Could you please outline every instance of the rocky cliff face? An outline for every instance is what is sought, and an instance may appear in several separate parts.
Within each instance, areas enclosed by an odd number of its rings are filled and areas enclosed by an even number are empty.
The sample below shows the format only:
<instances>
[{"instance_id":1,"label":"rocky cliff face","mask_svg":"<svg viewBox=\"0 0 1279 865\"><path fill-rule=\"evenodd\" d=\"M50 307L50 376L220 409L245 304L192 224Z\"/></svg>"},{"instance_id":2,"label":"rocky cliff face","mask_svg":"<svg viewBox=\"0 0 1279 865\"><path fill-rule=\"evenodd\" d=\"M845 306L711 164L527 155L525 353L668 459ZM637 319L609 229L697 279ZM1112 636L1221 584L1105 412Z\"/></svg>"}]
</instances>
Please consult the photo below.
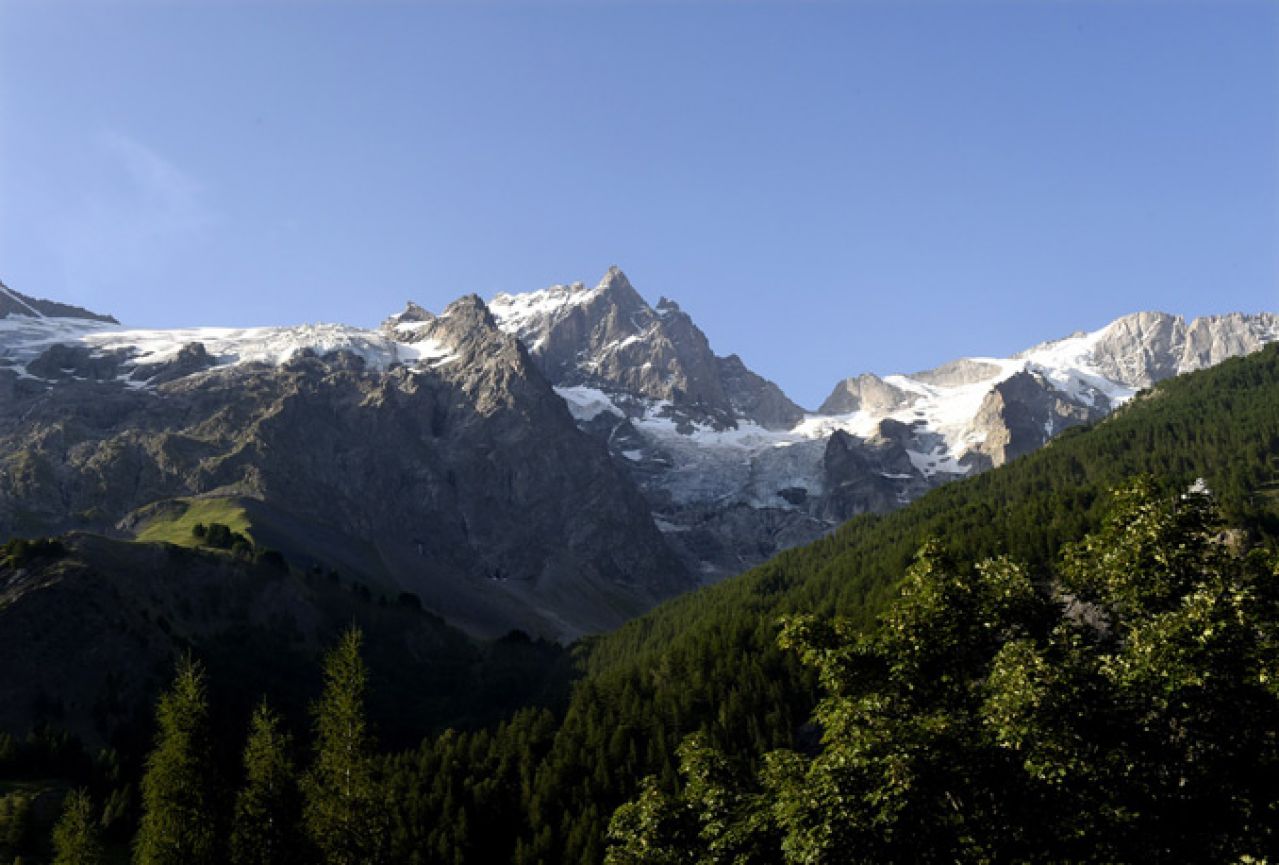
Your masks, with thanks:
<instances>
[{"instance_id":1,"label":"rocky cliff face","mask_svg":"<svg viewBox=\"0 0 1279 865\"><path fill-rule=\"evenodd\" d=\"M734 428L741 419L772 429L786 429L803 417L804 411L788 399L776 385L751 372L737 356L717 357L704 334L674 301L664 298L654 307L648 306L619 268L613 267L593 290L580 283L519 295L498 295L489 305L502 328L520 339L549 380L557 387L591 387L619 396L624 403L634 400L665 403L671 416L721 429Z\"/></svg>"},{"instance_id":2,"label":"rocky cliff face","mask_svg":"<svg viewBox=\"0 0 1279 865\"><path fill-rule=\"evenodd\" d=\"M1228 358L1253 352L1275 339L1279 328L1279 317L1272 314L1244 315L1239 313L1198 318L1187 324L1182 317L1158 312L1143 312L1121 318L1110 325L1094 347L1094 361L1099 371L1108 378L1132 387L1142 388L1169 377L1214 365Z\"/></svg>"}]
</instances>

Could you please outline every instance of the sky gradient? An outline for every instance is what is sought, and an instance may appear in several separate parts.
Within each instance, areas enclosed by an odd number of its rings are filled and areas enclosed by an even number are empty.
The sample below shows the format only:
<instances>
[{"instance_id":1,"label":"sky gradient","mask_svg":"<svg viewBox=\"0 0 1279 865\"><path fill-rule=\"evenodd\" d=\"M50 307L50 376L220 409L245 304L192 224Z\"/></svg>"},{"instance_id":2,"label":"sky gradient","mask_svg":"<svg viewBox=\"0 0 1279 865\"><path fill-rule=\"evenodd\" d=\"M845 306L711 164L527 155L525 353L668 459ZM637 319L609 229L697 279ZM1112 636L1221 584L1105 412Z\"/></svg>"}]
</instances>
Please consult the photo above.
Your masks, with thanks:
<instances>
[{"instance_id":1,"label":"sky gradient","mask_svg":"<svg viewBox=\"0 0 1279 865\"><path fill-rule=\"evenodd\" d=\"M593 281L617 263L651 302L667 294L693 315L721 354L735 352L810 408L845 374L908 372L968 354L1004 354L1144 308L1187 314L1279 309L1279 3L783 3L81 2L0 0L0 281L28 294L83 304L138 326L285 324L320 320L372 326L411 299L437 311L459 294L533 290L556 282Z\"/></svg>"}]
</instances>

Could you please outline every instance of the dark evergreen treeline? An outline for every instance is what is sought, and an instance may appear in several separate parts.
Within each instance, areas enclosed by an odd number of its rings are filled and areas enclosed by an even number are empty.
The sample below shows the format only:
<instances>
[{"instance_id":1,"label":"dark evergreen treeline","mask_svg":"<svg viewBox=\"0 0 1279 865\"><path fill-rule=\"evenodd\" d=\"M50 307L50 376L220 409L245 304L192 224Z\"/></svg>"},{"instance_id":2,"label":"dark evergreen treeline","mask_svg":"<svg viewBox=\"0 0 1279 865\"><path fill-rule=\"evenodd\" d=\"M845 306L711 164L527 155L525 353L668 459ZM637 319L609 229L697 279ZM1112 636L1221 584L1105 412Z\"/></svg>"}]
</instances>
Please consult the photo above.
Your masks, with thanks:
<instances>
[{"instance_id":1,"label":"dark evergreen treeline","mask_svg":"<svg viewBox=\"0 0 1279 865\"><path fill-rule=\"evenodd\" d=\"M1106 657L1123 659L1132 637L1171 623L1137 579L1155 559L1137 557L1128 583L1113 574L1095 584L1063 548L1101 530L1117 546L1114 524L1104 529L1109 490L1146 474L1155 480L1144 495L1167 505L1199 478L1213 491L1224 523L1241 528L1229 538L1259 554L1182 581L1160 603L1245 588L1252 632L1274 626L1261 554L1276 548L1276 458L1279 456L1279 348L1162 384L1096 427L1068 435L1002 469L936 490L905 510L853 520L826 539L660 609L574 651L583 673L564 712L525 709L494 729L450 731L392 757L369 757L341 808L323 804L322 723L304 738L308 749L266 710L213 730L216 753L235 747L275 755L251 769L229 772L224 760L209 776L215 841L225 857L234 849L235 825L264 800L259 794L239 804L255 777L296 779L297 789L276 804L292 815L311 861L445 863L601 863L639 850L659 850L662 839L676 836L689 862L839 861L830 845L875 853L867 861L1087 858L1087 833L1106 841L1094 858L1123 862L1134 851L1121 836L1155 839L1196 814L1211 815L1233 842L1190 833L1198 861L1226 861L1227 854L1272 855L1270 836L1257 828L1270 788L1235 772L1248 761L1273 769L1267 735L1232 755L1218 747L1228 714L1223 707L1243 692L1268 719L1271 685L1249 691L1220 671L1274 670L1260 643L1210 647L1196 654L1191 624L1170 632L1171 648L1130 679L1106 678ZM1177 716L1160 707L1154 683L1175 673L1224 689L1198 706L1207 714ZM1115 767L1137 747L1143 768L1131 785L1088 787L1089 770L1068 748L1102 731L1097 777L1113 780L1124 773ZM1083 623L1073 638L1056 611L1066 590L1101 612L1115 640ZM315 821L367 815L361 835L318 833ZM898 770L937 781L885 791L872 783ZM1014 815L990 802L1005 782L1028 810ZM1081 810L1087 825L1030 819L1054 808ZM882 621L898 621L899 643L879 624L899 594L903 574L913 592ZM841 776L825 757L862 760L862 776ZM1169 775L1170 754L1198 761L1195 774ZM1073 726L1062 707L1076 694L1090 710ZM814 810L794 790L830 792L827 804ZM348 752L371 756L368 729L348 742ZM954 799L955 779L972 777L974 800ZM946 689L918 688L948 662ZM328 668L319 718L338 710L328 699L334 672ZM84 823L81 799L68 805L63 824ZM930 538L946 556L911 560ZM990 840L1006 829L1019 846L995 850ZM1150 739L1131 736L1135 718L1149 723ZM989 620L992 632L972 641L971 627ZM1180 810L1149 810L1149 802L1179 801ZM990 748L1012 750L984 771ZM921 596L949 599L941 606L919 608ZM897 848L874 833L892 826ZM929 646L961 647L938 658ZM975 572L969 563L1006 557ZM1212 786L1229 770L1239 782Z\"/></svg>"}]
</instances>

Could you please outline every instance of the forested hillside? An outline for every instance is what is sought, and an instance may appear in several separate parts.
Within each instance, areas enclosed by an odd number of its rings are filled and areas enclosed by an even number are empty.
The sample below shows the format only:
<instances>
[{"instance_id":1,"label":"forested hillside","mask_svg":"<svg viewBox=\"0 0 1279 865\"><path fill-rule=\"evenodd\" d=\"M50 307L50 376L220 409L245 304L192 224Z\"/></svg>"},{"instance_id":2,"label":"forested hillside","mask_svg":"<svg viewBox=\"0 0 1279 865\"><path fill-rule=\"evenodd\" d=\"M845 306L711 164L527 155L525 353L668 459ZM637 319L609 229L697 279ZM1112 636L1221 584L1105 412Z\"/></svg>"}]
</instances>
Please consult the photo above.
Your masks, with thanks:
<instances>
[{"instance_id":1,"label":"forested hillside","mask_svg":"<svg viewBox=\"0 0 1279 865\"><path fill-rule=\"evenodd\" d=\"M818 672L825 696L814 715L822 732L820 749L780 749L766 756L763 769L754 775L697 733L679 748L683 787L673 796L650 777L635 800L618 810L610 825L607 864L712 863L1055 862L1268 862L1279 852L1279 738L1279 560L1224 528L1211 496L1199 485L1168 495L1142 477L1116 490L1103 527L1062 552L1053 584L1037 584L1028 568L1002 555L971 566L950 559L937 541L926 544L885 614L873 629L810 616L791 617L778 641Z\"/></svg>"},{"instance_id":2,"label":"forested hillside","mask_svg":"<svg viewBox=\"0 0 1279 865\"><path fill-rule=\"evenodd\" d=\"M888 609L919 550L929 541L957 566L953 586L981 586L972 565L1002 555L1025 576L1016 585L1034 614L1051 617L1072 577L1060 558L1063 548L1103 528L1103 516L1114 507L1110 492L1140 475L1148 476L1150 501L1173 502L1200 478L1212 492L1230 543L1247 566L1227 571L1242 580L1262 581L1279 532L1275 495L1279 449L1279 349L1270 348L1209 370L1162 383L1095 427L1070 432L1043 450L986 474L936 490L906 509L887 516L857 518L820 542L789 552L742 576L674 601L606 637L582 642L573 649L583 672L564 711L525 710L497 728L447 732L414 751L372 761L369 776L377 792L376 851L363 860L325 857L323 861L597 863L606 858L607 830L616 809L635 797L647 776L648 813L632 804L615 827L615 858L629 838L644 837L626 815L664 819L680 785L679 747L691 733L703 734L684 748L686 773L702 754L731 760L734 778L754 779L769 752L790 748L801 762L821 753L821 727L810 722L823 685L842 694L839 676L779 645L783 620L802 614L816 628L839 616L839 639L853 645ZM95 801L132 797L133 781L100 770L80 776L92 782ZM225 803L242 784L242 771L222 765L207 780ZM241 746L250 720L235 729L219 725L220 749ZM982 680L991 658L986 655L963 669L962 681ZM1259 627L1271 628L1270 606L1248 606ZM774 825L761 828L766 846L782 832ZM125 809L131 821L139 814L136 796ZM791 628L790 644L812 646ZM1031 845L1023 855L1041 859L1046 854ZM322 743L326 727L322 712L316 727ZM1127 849L1115 847L1111 860L1127 858ZM1008 619L1023 627L1025 609ZM1209 860L1226 849L1205 847ZM652 861L734 861L690 858ZM1094 602L1116 604L1103 593ZM376 681L382 660L369 670ZM1193 594L1193 581L1177 588ZM1197 543L1217 538L1200 532ZM372 754L372 739L360 742Z\"/></svg>"}]
</instances>

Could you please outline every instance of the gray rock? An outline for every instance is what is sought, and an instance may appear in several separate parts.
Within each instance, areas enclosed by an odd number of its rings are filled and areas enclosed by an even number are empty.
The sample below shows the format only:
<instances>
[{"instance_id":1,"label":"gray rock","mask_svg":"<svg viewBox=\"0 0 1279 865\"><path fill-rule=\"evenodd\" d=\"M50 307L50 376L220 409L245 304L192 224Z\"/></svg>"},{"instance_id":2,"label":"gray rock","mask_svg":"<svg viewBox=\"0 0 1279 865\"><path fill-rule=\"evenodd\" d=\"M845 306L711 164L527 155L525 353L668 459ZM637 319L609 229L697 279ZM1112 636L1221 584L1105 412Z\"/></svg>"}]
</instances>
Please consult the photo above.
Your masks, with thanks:
<instances>
[{"instance_id":1,"label":"gray rock","mask_svg":"<svg viewBox=\"0 0 1279 865\"><path fill-rule=\"evenodd\" d=\"M989 458L989 464L982 464L982 468L999 466L1014 458L1038 449L1055 435L1071 427L1100 420L1110 408L1103 401L1090 406L1077 403L1052 387L1042 376L1029 372L1020 372L994 386L983 402L973 423L973 428L984 435L984 440L972 450Z\"/></svg>"},{"instance_id":2,"label":"gray rock","mask_svg":"<svg viewBox=\"0 0 1279 865\"><path fill-rule=\"evenodd\" d=\"M509 304L510 296L501 296L493 301L503 327L519 337L549 380L556 386L588 386L653 401L665 401L689 418L721 429L735 427L739 418L773 429L787 428L803 417L804 411L787 398L776 385L751 372L737 356L716 357L705 335L676 303L663 297L656 308L648 306L619 268L612 267L593 290L579 283L549 289L567 300L535 315L500 314Z\"/></svg>"},{"instance_id":3,"label":"gray rock","mask_svg":"<svg viewBox=\"0 0 1279 865\"><path fill-rule=\"evenodd\" d=\"M115 324L119 323L114 317L91 312L79 307L31 297L12 290L0 282L0 320L9 316L31 316L33 312L48 317L81 319Z\"/></svg>"},{"instance_id":4,"label":"gray rock","mask_svg":"<svg viewBox=\"0 0 1279 865\"><path fill-rule=\"evenodd\" d=\"M831 415L846 414L864 409L871 412L888 413L903 407L909 403L909 396L903 391L887 383L874 374L866 373L853 378L847 378L840 382L818 409L819 414Z\"/></svg>"}]
</instances>

